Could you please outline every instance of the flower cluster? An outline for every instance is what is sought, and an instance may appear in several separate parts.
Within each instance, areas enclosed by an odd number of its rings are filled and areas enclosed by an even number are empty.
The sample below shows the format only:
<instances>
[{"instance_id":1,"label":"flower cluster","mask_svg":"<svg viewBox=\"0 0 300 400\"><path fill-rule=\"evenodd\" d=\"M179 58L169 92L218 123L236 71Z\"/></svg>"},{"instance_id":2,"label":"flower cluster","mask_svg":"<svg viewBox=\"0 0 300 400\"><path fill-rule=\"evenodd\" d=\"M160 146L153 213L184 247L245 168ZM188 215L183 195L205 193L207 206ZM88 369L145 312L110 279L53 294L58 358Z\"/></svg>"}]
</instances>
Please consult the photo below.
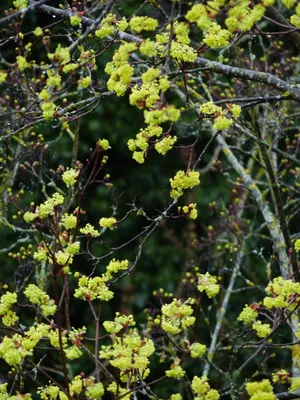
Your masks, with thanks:
<instances>
[{"instance_id":1,"label":"flower cluster","mask_svg":"<svg viewBox=\"0 0 300 400\"><path fill-rule=\"evenodd\" d=\"M74 377L74 378L70 384L70 393L73 397L82 395L84 392L84 394L87 398L91 400L95 400L101 398L104 394L104 388L102 383L100 382L96 383L94 377L85 378L82 374Z\"/></svg>"},{"instance_id":2,"label":"flower cluster","mask_svg":"<svg viewBox=\"0 0 300 400\"><path fill-rule=\"evenodd\" d=\"M8 74L5 72L0 70L0 83L1 85L4 81L5 82L6 79Z\"/></svg>"},{"instance_id":3,"label":"flower cluster","mask_svg":"<svg viewBox=\"0 0 300 400\"><path fill-rule=\"evenodd\" d=\"M175 199L183 195L183 191L187 189L192 188L200 184L200 180L199 178L200 176L199 172L195 171L188 170L185 174L185 172L181 170L176 173L175 177L170 179L171 188L172 188L170 195L173 199Z\"/></svg>"},{"instance_id":4,"label":"flower cluster","mask_svg":"<svg viewBox=\"0 0 300 400\"><path fill-rule=\"evenodd\" d=\"M136 325L132 315L122 315L121 316L119 312L117 312L114 321L110 321L106 320L103 324L104 327L107 332L111 334L116 334L124 330L128 327L132 327Z\"/></svg>"},{"instance_id":5,"label":"flower cluster","mask_svg":"<svg viewBox=\"0 0 300 400\"><path fill-rule=\"evenodd\" d=\"M169 89L170 83L166 77L161 76L160 77L161 73L160 69L153 68L149 68L142 76L142 82L143 82L141 86L137 85L134 86L131 93L129 97L130 103L131 105L135 105L139 108L144 108L145 106L149 108L153 106L160 98L160 91L165 92Z\"/></svg>"},{"instance_id":6,"label":"flower cluster","mask_svg":"<svg viewBox=\"0 0 300 400\"><path fill-rule=\"evenodd\" d=\"M61 222L67 230L69 230L75 228L77 223L77 217L74 215L70 215L66 213L61 218Z\"/></svg>"},{"instance_id":7,"label":"flower cluster","mask_svg":"<svg viewBox=\"0 0 300 400\"><path fill-rule=\"evenodd\" d=\"M68 188L69 187L74 186L74 184L75 184L79 174L79 170L76 170L72 168L68 169L62 174L62 179Z\"/></svg>"},{"instance_id":8,"label":"flower cluster","mask_svg":"<svg viewBox=\"0 0 300 400\"><path fill-rule=\"evenodd\" d=\"M19 55L16 59L17 59L17 63L18 69L19 69L21 73L22 72L26 69L30 67L30 65L24 56Z\"/></svg>"},{"instance_id":9,"label":"flower cluster","mask_svg":"<svg viewBox=\"0 0 300 400\"><path fill-rule=\"evenodd\" d=\"M134 43L123 43L115 53L111 62L107 63L105 70L110 76L110 77L107 83L107 86L109 90L115 91L118 96L122 96L124 95L131 80L134 70L132 66L128 62L131 53L137 49L137 45Z\"/></svg>"},{"instance_id":10,"label":"flower cluster","mask_svg":"<svg viewBox=\"0 0 300 400\"><path fill-rule=\"evenodd\" d=\"M193 392L195 395L194 399L197 400L207 399L208 400L219 400L220 396L217 390L211 388L208 382L208 380L206 376L204 376L200 378L196 376L195 375L192 381L192 388Z\"/></svg>"},{"instance_id":11,"label":"flower cluster","mask_svg":"<svg viewBox=\"0 0 300 400\"><path fill-rule=\"evenodd\" d=\"M209 13L209 8L202 4L195 4L187 13L185 18L191 23L196 23L198 27L202 30L206 30L210 27L211 23L211 19Z\"/></svg>"},{"instance_id":12,"label":"flower cluster","mask_svg":"<svg viewBox=\"0 0 300 400\"><path fill-rule=\"evenodd\" d=\"M284 308L291 304L293 300L296 301L300 294L300 282L294 282L290 279L285 279L281 276L276 278L271 282L267 285L266 291L269 296L265 297L263 301L264 306L271 310L274 307Z\"/></svg>"},{"instance_id":13,"label":"flower cluster","mask_svg":"<svg viewBox=\"0 0 300 400\"><path fill-rule=\"evenodd\" d=\"M17 322L19 318L18 317L14 311L12 311L12 308L15 303L17 303L17 294L15 293L7 292L1 296L0 305L0 318L2 318L2 324L9 327L13 325Z\"/></svg>"},{"instance_id":14,"label":"flower cluster","mask_svg":"<svg viewBox=\"0 0 300 400\"><path fill-rule=\"evenodd\" d=\"M39 324L32 327L21 336L20 334L16 334L10 337L6 336L3 339L0 345L0 356L5 362L11 366L17 366L21 364L25 357L33 355L34 346L35 347L42 337L46 337L48 333L49 326L44 324Z\"/></svg>"},{"instance_id":15,"label":"flower cluster","mask_svg":"<svg viewBox=\"0 0 300 400\"><path fill-rule=\"evenodd\" d=\"M27 7L28 5L28 0L14 0L13 3L13 4L15 7L15 8L19 10Z\"/></svg>"},{"instance_id":16,"label":"flower cluster","mask_svg":"<svg viewBox=\"0 0 300 400\"><path fill-rule=\"evenodd\" d=\"M206 345L200 344L202 343L194 342L190 347L190 354L192 358L196 358L201 357L205 354L206 350Z\"/></svg>"},{"instance_id":17,"label":"flower cluster","mask_svg":"<svg viewBox=\"0 0 300 400\"><path fill-rule=\"evenodd\" d=\"M218 24L213 22L210 26L206 32L205 30L203 42L209 46L209 47L214 48L226 47L227 46L229 42L230 32L221 28Z\"/></svg>"},{"instance_id":18,"label":"flower cluster","mask_svg":"<svg viewBox=\"0 0 300 400\"><path fill-rule=\"evenodd\" d=\"M214 128L217 130L222 130L226 129L231 126L233 121L231 118L227 118L226 115L229 112L227 111L231 112L232 116L236 118L240 116L241 111L241 107L238 105L234 104L230 104L227 106L228 110L224 110L220 107L211 102L207 102L207 103L202 104L200 108L200 112L205 115L211 115L215 118L214 121Z\"/></svg>"},{"instance_id":19,"label":"flower cluster","mask_svg":"<svg viewBox=\"0 0 300 400\"><path fill-rule=\"evenodd\" d=\"M180 301L182 300L173 299L172 303L163 305L161 311L162 315L154 320L155 325L159 325L160 323L162 329L169 333L175 335L186 329L195 323L195 317L191 315L193 314L193 310L190 304L193 304L193 299L189 299L184 302Z\"/></svg>"},{"instance_id":20,"label":"flower cluster","mask_svg":"<svg viewBox=\"0 0 300 400\"><path fill-rule=\"evenodd\" d=\"M251 397L250 396L250 400L275 400L276 396L274 395L272 386L269 380L265 379L260 382L248 382L246 385L246 389L248 393Z\"/></svg>"},{"instance_id":21,"label":"flower cluster","mask_svg":"<svg viewBox=\"0 0 300 400\"><path fill-rule=\"evenodd\" d=\"M53 315L56 311L57 308L54 302L54 300L50 299L49 295L44 292L44 291L33 284L29 284L25 290L24 292L25 296L29 299L30 302L39 306L42 313L46 316Z\"/></svg>"},{"instance_id":22,"label":"flower cluster","mask_svg":"<svg viewBox=\"0 0 300 400\"><path fill-rule=\"evenodd\" d=\"M98 146L104 151L105 151L111 148L108 140L106 139L99 139L97 143Z\"/></svg>"},{"instance_id":23,"label":"flower cluster","mask_svg":"<svg viewBox=\"0 0 300 400\"><path fill-rule=\"evenodd\" d=\"M112 345L103 345L99 353L100 359L105 359L109 360L110 364L121 371L121 381L126 382L134 382L142 377L144 379L150 372L148 367L149 361L149 357L154 353L155 349L153 342L149 339L140 337L136 330L132 330L122 337L114 336Z\"/></svg>"},{"instance_id":24,"label":"flower cluster","mask_svg":"<svg viewBox=\"0 0 300 400\"><path fill-rule=\"evenodd\" d=\"M99 222L99 225L102 227L106 227L112 230L116 227L117 220L115 218L111 217L109 218L101 218Z\"/></svg>"},{"instance_id":25,"label":"flower cluster","mask_svg":"<svg viewBox=\"0 0 300 400\"><path fill-rule=\"evenodd\" d=\"M197 289L201 292L205 291L208 297L211 298L215 297L219 292L220 288L220 287L217 283L217 278L213 276L211 276L209 272L207 272L204 274L197 273Z\"/></svg>"},{"instance_id":26,"label":"flower cluster","mask_svg":"<svg viewBox=\"0 0 300 400\"><path fill-rule=\"evenodd\" d=\"M255 5L253 8L249 8L250 2L246 1L247 2L241 2L237 4L229 10L228 14L228 18L225 20L225 24L230 32L233 32L239 29L239 30L243 31L247 31L251 30L254 25L259 21L260 21L264 14L266 9L263 5L259 4ZM265 4L265 6L272 5L270 4ZM270 2L269 0L265 1ZM272 4L273 0L271 0Z\"/></svg>"},{"instance_id":27,"label":"flower cluster","mask_svg":"<svg viewBox=\"0 0 300 400\"><path fill-rule=\"evenodd\" d=\"M48 53L48 58L53 61L54 60L59 62L63 65L64 65L69 62L71 58L70 51L67 47L62 47L59 43L54 53Z\"/></svg>"},{"instance_id":28,"label":"flower cluster","mask_svg":"<svg viewBox=\"0 0 300 400\"><path fill-rule=\"evenodd\" d=\"M100 39L102 39L108 36L113 34L115 30L116 29L120 31L124 31L128 28L128 24L124 16L121 20L117 20L117 16L115 14L109 13L102 19L101 23L101 27L97 30L95 32L95 36Z\"/></svg>"},{"instance_id":29,"label":"flower cluster","mask_svg":"<svg viewBox=\"0 0 300 400\"><path fill-rule=\"evenodd\" d=\"M158 24L157 20L153 18L142 16L133 16L130 20L129 24L131 29L136 32L139 33L144 30L145 31L153 31L157 28Z\"/></svg>"},{"instance_id":30,"label":"flower cluster","mask_svg":"<svg viewBox=\"0 0 300 400\"><path fill-rule=\"evenodd\" d=\"M177 365L176 361L175 363L171 365L171 369L165 371L166 375L170 378L179 379L183 378L185 374L185 372L180 365ZM180 360L176 360L177 362Z\"/></svg>"},{"instance_id":31,"label":"flower cluster","mask_svg":"<svg viewBox=\"0 0 300 400\"><path fill-rule=\"evenodd\" d=\"M92 225L88 223L85 227L80 229L80 233L94 237L98 237L100 235L99 231L96 230Z\"/></svg>"},{"instance_id":32,"label":"flower cluster","mask_svg":"<svg viewBox=\"0 0 300 400\"><path fill-rule=\"evenodd\" d=\"M113 298L114 294L108 287L109 280L116 274L120 271L127 270L129 262L128 260L121 261L113 259L108 265L105 272L100 276L92 278L85 276L85 275L79 278L78 287L75 291L74 297L81 299L91 301L98 299L102 301L109 301ZM79 273L75 273L75 277L80 277Z\"/></svg>"},{"instance_id":33,"label":"flower cluster","mask_svg":"<svg viewBox=\"0 0 300 400\"><path fill-rule=\"evenodd\" d=\"M240 314L238 318L238 321L240 321L244 323L245 324L249 324L254 321L255 321L258 315L258 312L256 306L254 305L251 306L245 305L244 308Z\"/></svg>"},{"instance_id":34,"label":"flower cluster","mask_svg":"<svg viewBox=\"0 0 300 400\"><path fill-rule=\"evenodd\" d=\"M74 297L85 300L89 300L92 301L96 299L103 301L109 301L113 298L114 294L112 291L110 291L107 285L108 278L105 276L90 278L84 275L79 279L78 283L78 287L75 291Z\"/></svg>"},{"instance_id":35,"label":"flower cluster","mask_svg":"<svg viewBox=\"0 0 300 400\"><path fill-rule=\"evenodd\" d=\"M155 47L159 56L162 57L166 57L168 53L168 50L170 50L170 57L180 62L193 62L197 59L197 54L193 47L189 46L190 41L189 36L189 26L183 22L174 21L176 22L173 25L173 36L174 36L169 49L169 39L171 32L171 26L169 25L166 27L167 31L156 35L156 40Z\"/></svg>"},{"instance_id":36,"label":"flower cluster","mask_svg":"<svg viewBox=\"0 0 300 400\"><path fill-rule=\"evenodd\" d=\"M179 207L178 206L178 211L179 213L182 212L186 215L188 215L190 219L195 219L197 218L197 214L196 203L192 203L187 206Z\"/></svg>"},{"instance_id":37,"label":"flower cluster","mask_svg":"<svg viewBox=\"0 0 300 400\"><path fill-rule=\"evenodd\" d=\"M76 14L70 17L70 22L72 26L76 26L80 25L81 21L82 21L82 17L78 14Z\"/></svg>"},{"instance_id":38,"label":"flower cluster","mask_svg":"<svg viewBox=\"0 0 300 400\"><path fill-rule=\"evenodd\" d=\"M56 192L57 193L54 193L52 197L48 199L43 203L36 207L35 213L30 212L26 212L23 217L24 219L27 223L31 223L37 218L43 219L51 215L54 211L55 207L56 207L63 204L65 199L62 195Z\"/></svg>"},{"instance_id":39,"label":"flower cluster","mask_svg":"<svg viewBox=\"0 0 300 400\"><path fill-rule=\"evenodd\" d=\"M106 268L105 276L109 279L111 279L112 278L115 273L116 275L119 271L123 271L128 269L129 262L127 259L125 260L120 261L115 259L112 259Z\"/></svg>"},{"instance_id":40,"label":"flower cluster","mask_svg":"<svg viewBox=\"0 0 300 400\"><path fill-rule=\"evenodd\" d=\"M155 144L155 148L157 152L163 155L165 155L168 151L172 149L177 140L177 138L176 136L172 137L170 136L166 136L161 140L156 142L158 143Z\"/></svg>"},{"instance_id":41,"label":"flower cluster","mask_svg":"<svg viewBox=\"0 0 300 400\"><path fill-rule=\"evenodd\" d=\"M289 373L285 370L282 369L277 372L272 374L272 382L275 384L279 382L283 384L289 382Z\"/></svg>"},{"instance_id":42,"label":"flower cluster","mask_svg":"<svg viewBox=\"0 0 300 400\"><path fill-rule=\"evenodd\" d=\"M252 326L252 329L255 330L259 338L264 338L270 334L271 332L271 328L270 324L264 324L260 321L256 321Z\"/></svg>"}]
</instances>

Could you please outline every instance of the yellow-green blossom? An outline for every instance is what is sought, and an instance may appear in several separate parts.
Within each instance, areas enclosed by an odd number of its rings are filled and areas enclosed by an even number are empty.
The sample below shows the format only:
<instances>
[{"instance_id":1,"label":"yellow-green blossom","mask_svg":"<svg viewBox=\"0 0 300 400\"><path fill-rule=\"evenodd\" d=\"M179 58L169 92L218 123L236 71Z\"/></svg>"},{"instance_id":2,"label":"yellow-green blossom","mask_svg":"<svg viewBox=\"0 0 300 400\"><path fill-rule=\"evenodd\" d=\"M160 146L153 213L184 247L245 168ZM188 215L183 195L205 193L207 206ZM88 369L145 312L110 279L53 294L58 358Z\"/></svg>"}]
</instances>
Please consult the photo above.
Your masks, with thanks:
<instances>
[{"instance_id":1,"label":"yellow-green blossom","mask_svg":"<svg viewBox=\"0 0 300 400\"><path fill-rule=\"evenodd\" d=\"M99 140L101 139L99 139L97 143L101 148L104 152L105 151L111 148L108 140L104 139Z\"/></svg>"},{"instance_id":2,"label":"yellow-green blossom","mask_svg":"<svg viewBox=\"0 0 300 400\"><path fill-rule=\"evenodd\" d=\"M221 28L218 24L213 22L209 28L205 33L204 31L204 37L203 42L213 49L227 46L229 42L230 32Z\"/></svg>"},{"instance_id":3,"label":"yellow-green blossom","mask_svg":"<svg viewBox=\"0 0 300 400\"><path fill-rule=\"evenodd\" d=\"M208 272L204 273L206 274L197 274L198 279L197 284L197 289L201 292L205 291L208 297L211 298L215 297L219 292L220 288L218 284L217 283L217 278L213 276Z\"/></svg>"},{"instance_id":4,"label":"yellow-green blossom","mask_svg":"<svg viewBox=\"0 0 300 400\"><path fill-rule=\"evenodd\" d=\"M161 310L162 314L161 321L161 325L162 329L169 333L176 335L183 330L187 329L189 326L193 325L195 321L195 317L191 315L194 313L192 307L188 304L192 304L194 302L190 299L186 300L188 301L182 302L181 300L173 299L172 303L163 305Z\"/></svg>"},{"instance_id":5,"label":"yellow-green blossom","mask_svg":"<svg viewBox=\"0 0 300 400\"><path fill-rule=\"evenodd\" d=\"M200 378L196 376L195 375L192 381L192 387L193 393L198 397L195 397L195 399L214 400L219 400L220 396L217 390L213 389L211 389L206 376L203 376Z\"/></svg>"},{"instance_id":6,"label":"yellow-green blossom","mask_svg":"<svg viewBox=\"0 0 300 400\"><path fill-rule=\"evenodd\" d=\"M300 377L291 377L290 379L289 377L290 385L289 391L291 391L292 392L300 389Z\"/></svg>"},{"instance_id":7,"label":"yellow-green blossom","mask_svg":"<svg viewBox=\"0 0 300 400\"><path fill-rule=\"evenodd\" d=\"M240 321L246 324L250 324L252 322L257 318L258 314L256 307L252 306L245 305L244 309L243 310L240 314L238 318L238 321Z\"/></svg>"},{"instance_id":8,"label":"yellow-green blossom","mask_svg":"<svg viewBox=\"0 0 300 400\"><path fill-rule=\"evenodd\" d=\"M111 260L106 269L106 270L105 276L109 279L114 275L112 274L116 274L120 271L123 271L128 269L129 261L126 259L121 261L117 260L115 258Z\"/></svg>"},{"instance_id":9,"label":"yellow-green blossom","mask_svg":"<svg viewBox=\"0 0 300 400\"><path fill-rule=\"evenodd\" d=\"M175 106L171 105L162 109L153 110L149 111L145 110L144 112L144 116L146 124L153 125L159 125L163 123L168 121L175 122L179 119L180 115L180 110L176 109Z\"/></svg>"},{"instance_id":10,"label":"yellow-green blossom","mask_svg":"<svg viewBox=\"0 0 300 400\"><path fill-rule=\"evenodd\" d=\"M28 0L14 0L13 3L14 6L19 10L27 7L28 5Z\"/></svg>"},{"instance_id":11,"label":"yellow-green blossom","mask_svg":"<svg viewBox=\"0 0 300 400\"><path fill-rule=\"evenodd\" d=\"M241 108L240 106L236 104L233 104L229 106L229 109L233 116L233 117L238 118L240 116L241 112Z\"/></svg>"},{"instance_id":12,"label":"yellow-green blossom","mask_svg":"<svg viewBox=\"0 0 300 400\"><path fill-rule=\"evenodd\" d=\"M185 374L185 371L181 368L183 367L176 365L178 366L171 366L171 369L165 371L166 375L170 378L179 379L183 378Z\"/></svg>"},{"instance_id":13,"label":"yellow-green blossom","mask_svg":"<svg viewBox=\"0 0 300 400\"><path fill-rule=\"evenodd\" d=\"M30 64L29 64L24 56L19 55L16 59L17 59L17 64L18 68L21 72L25 71L23 70L30 67Z\"/></svg>"},{"instance_id":14,"label":"yellow-green blossom","mask_svg":"<svg viewBox=\"0 0 300 400\"><path fill-rule=\"evenodd\" d=\"M170 400L182 400L182 397L180 393L178 393L171 395L171 396Z\"/></svg>"},{"instance_id":15,"label":"yellow-green blossom","mask_svg":"<svg viewBox=\"0 0 300 400\"><path fill-rule=\"evenodd\" d=\"M50 87L60 87L62 78L61 77L59 74L54 74L48 73L49 78L47 80L47 86Z\"/></svg>"},{"instance_id":16,"label":"yellow-green blossom","mask_svg":"<svg viewBox=\"0 0 300 400\"><path fill-rule=\"evenodd\" d=\"M106 227L112 230L116 227L117 220L115 218L111 217L109 218L101 218L99 222L99 225L102 227Z\"/></svg>"},{"instance_id":17,"label":"yellow-green blossom","mask_svg":"<svg viewBox=\"0 0 300 400\"><path fill-rule=\"evenodd\" d=\"M7 77L7 73L3 71L0 70L0 83L1 85L4 81L5 83L5 81Z\"/></svg>"},{"instance_id":18,"label":"yellow-green blossom","mask_svg":"<svg viewBox=\"0 0 300 400\"><path fill-rule=\"evenodd\" d=\"M41 109L43 113L43 117L47 120L49 120L53 118L55 114L56 107L54 103L52 102L46 101L48 102L42 102L40 105Z\"/></svg>"},{"instance_id":19,"label":"yellow-green blossom","mask_svg":"<svg viewBox=\"0 0 300 400\"><path fill-rule=\"evenodd\" d=\"M187 206L180 207L178 208L178 212L183 211L183 213L188 215L190 219L195 219L197 218L197 214L196 203L192 203Z\"/></svg>"},{"instance_id":20,"label":"yellow-green blossom","mask_svg":"<svg viewBox=\"0 0 300 400\"><path fill-rule=\"evenodd\" d=\"M287 8L293 8L295 5L297 0L281 0L282 4Z\"/></svg>"},{"instance_id":21,"label":"yellow-green blossom","mask_svg":"<svg viewBox=\"0 0 300 400\"><path fill-rule=\"evenodd\" d=\"M211 19L206 9L205 5L201 4L195 4L187 13L185 17L189 22L193 23L197 23L197 26L202 30L208 30L211 24Z\"/></svg>"},{"instance_id":22,"label":"yellow-green blossom","mask_svg":"<svg viewBox=\"0 0 300 400\"><path fill-rule=\"evenodd\" d=\"M127 315L129 316L124 315L120 315L119 311L118 313L117 311L114 321L104 321L103 325L105 329L108 333L112 333L116 334L120 332L121 330L125 330L128 327L132 327L136 324L134 320L132 315Z\"/></svg>"},{"instance_id":23,"label":"yellow-green blossom","mask_svg":"<svg viewBox=\"0 0 300 400\"><path fill-rule=\"evenodd\" d=\"M200 174L198 173L200 172L188 170L186 174L184 171L178 171L175 176L175 177L170 179L171 188L172 188L170 196L175 199L183 195L183 191L187 189L192 188L200 184L200 178L199 180Z\"/></svg>"},{"instance_id":24,"label":"yellow-green blossom","mask_svg":"<svg viewBox=\"0 0 300 400\"><path fill-rule=\"evenodd\" d=\"M12 311L12 309L13 305L17 303L17 294L15 293L7 292L1 296L0 305L0 318L2 318L2 324L9 327L14 325L18 320L19 319L15 312Z\"/></svg>"},{"instance_id":25,"label":"yellow-green blossom","mask_svg":"<svg viewBox=\"0 0 300 400\"><path fill-rule=\"evenodd\" d=\"M106 284L107 280L106 276L90 278L83 276L79 279L78 287L75 291L74 297L85 300L92 300L99 299L103 301L109 301L113 298L114 294L112 291L110 291Z\"/></svg>"},{"instance_id":26,"label":"yellow-green blossom","mask_svg":"<svg viewBox=\"0 0 300 400\"><path fill-rule=\"evenodd\" d=\"M272 382L275 384L279 382L284 384L288 383L290 378L289 379L289 374L286 370L282 369L277 372L272 374Z\"/></svg>"},{"instance_id":27,"label":"yellow-green blossom","mask_svg":"<svg viewBox=\"0 0 300 400\"><path fill-rule=\"evenodd\" d=\"M66 250L67 253L71 255L74 255L78 253L80 249L80 242L78 241L73 242L75 243L68 243Z\"/></svg>"},{"instance_id":28,"label":"yellow-green blossom","mask_svg":"<svg viewBox=\"0 0 300 400\"><path fill-rule=\"evenodd\" d=\"M174 144L177 140L177 138L176 136L172 137L170 136L166 136L160 141L155 144L155 148L157 152L163 155L165 155L168 151L172 149Z\"/></svg>"},{"instance_id":29,"label":"yellow-green blossom","mask_svg":"<svg viewBox=\"0 0 300 400\"><path fill-rule=\"evenodd\" d=\"M74 215L64 214L61 219L62 224L64 225L67 230L69 230L75 228L77 223L77 217Z\"/></svg>"},{"instance_id":30,"label":"yellow-green blossom","mask_svg":"<svg viewBox=\"0 0 300 400\"><path fill-rule=\"evenodd\" d=\"M78 175L79 175L79 170L76 170L72 168L71 169L67 169L62 175L62 179L68 188L69 187L74 186L75 182L76 183Z\"/></svg>"},{"instance_id":31,"label":"yellow-green blossom","mask_svg":"<svg viewBox=\"0 0 300 400\"><path fill-rule=\"evenodd\" d=\"M130 21L129 24L130 28L134 31L138 33L139 33L144 30L147 31L153 31L157 28L158 24L158 22L156 19L144 16L133 16Z\"/></svg>"},{"instance_id":32,"label":"yellow-green blossom","mask_svg":"<svg viewBox=\"0 0 300 400\"><path fill-rule=\"evenodd\" d=\"M200 110L201 113L210 115L217 114L217 115L222 113L222 108L218 106L211 102L207 102L207 103L202 104L199 110Z\"/></svg>"},{"instance_id":33,"label":"yellow-green blossom","mask_svg":"<svg viewBox=\"0 0 300 400\"><path fill-rule=\"evenodd\" d=\"M206 345L199 343L196 342L192 344L190 348L190 354L192 358L196 358L201 357L205 354L206 350Z\"/></svg>"},{"instance_id":34,"label":"yellow-green blossom","mask_svg":"<svg viewBox=\"0 0 300 400\"><path fill-rule=\"evenodd\" d=\"M23 216L24 220L28 223L30 223L34 221L37 217L37 215L36 214L29 211L27 211Z\"/></svg>"},{"instance_id":35,"label":"yellow-green blossom","mask_svg":"<svg viewBox=\"0 0 300 400\"><path fill-rule=\"evenodd\" d=\"M99 230L98 232L92 225L88 223L85 227L80 229L80 233L92 236L92 237L96 237L100 236Z\"/></svg>"},{"instance_id":36,"label":"yellow-green blossom","mask_svg":"<svg viewBox=\"0 0 300 400\"><path fill-rule=\"evenodd\" d=\"M141 151L134 151L133 154L132 158L136 161L141 164L144 163L145 159L144 156L145 158L145 152Z\"/></svg>"},{"instance_id":37,"label":"yellow-green blossom","mask_svg":"<svg viewBox=\"0 0 300 400\"><path fill-rule=\"evenodd\" d=\"M255 330L258 336L258 337L263 338L267 336L271 333L271 328L270 324L262 324L262 322L261 321L257 321L253 323L252 328L253 329Z\"/></svg>"},{"instance_id":38,"label":"yellow-green blossom","mask_svg":"<svg viewBox=\"0 0 300 400\"><path fill-rule=\"evenodd\" d=\"M57 308L54 302L54 300L50 299L49 295L35 285L33 284L29 284L25 290L24 293L31 303L38 305L39 305L42 312L45 316L53 315L56 311Z\"/></svg>"},{"instance_id":39,"label":"yellow-green blossom","mask_svg":"<svg viewBox=\"0 0 300 400\"><path fill-rule=\"evenodd\" d=\"M300 16L296 14L295 14L291 16L290 19L291 24L297 28L300 28Z\"/></svg>"},{"instance_id":40,"label":"yellow-green blossom","mask_svg":"<svg viewBox=\"0 0 300 400\"><path fill-rule=\"evenodd\" d=\"M157 55L157 52L155 42L151 40L149 38L145 40L140 44L139 50L141 54L146 56L149 57L153 57Z\"/></svg>"},{"instance_id":41,"label":"yellow-green blossom","mask_svg":"<svg viewBox=\"0 0 300 400\"><path fill-rule=\"evenodd\" d=\"M217 130L223 130L228 128L232 125L233 121L232 119L229 119L223 116L219 116L214 120L214 124L213 127Z\"/></svg>"},{"instance_id":42,"label":"yellow-green blossom","mask_svg":"<svg viewBox=\"0 0 300 400\"><path fill-rule=\"evenodd\" d=\"M33 32L34 35L38 37L43 35L43 31L41 27L38 26L38 28L37 26Z\"/></svg>"},{"instance_id":43,"label":"yellow-green blossom","mask_svg":"<svg viewBox=\"0 0 300 400\"><path fill-rule=\"evenodd\" d=\"M69 49L66 47L62 47L61 44L58 44L57 49L56 47L55 53L49 53L48 56L49 59L52 60L55 58L58 61L63 65L69 62L71 57Z\"/></svg>"},{"instance_id":44,"label":"yellow-green blossom","mask_svg":"<svg viewBox=\"0 0 300 400\"><path fill-rule=\"evenodd\" d=\"M91 77L89 76L87 76L83 78L78 81L78 86L79 90L80 88L85 89L89 87L91 85L92 81Z\"/></svg>"},{"instance_id":45,"label":"yellow-green blossom","mask_svg":"<svg viewBox=\"0 0 300 400\"><path fill-rule=\"evenodd\" d=\"M100 358L109 360L110 364L114 367L125 373L130 373L132 376L132 372L138 372L138 375L145 377L149 372L148 368L149 358L154 352L155 348L152 340L145 338L141 338L139 334L135 330L131 330L130 332L122 337L114 337L113 344L107 346L103 345L99 354ZM139 377L135 375L137 380Z\"/></svg>"},{"instance_id":46,"label":"yellow-green blossom","mask_svg":"<svg viewBox=\"0 0 300 400\"><path fill-rule=\"evenodd\" d=\"M75 71L78 67L79 69L79 64L75 63L70 63L66 65L64 65L63 69L62 69L64 73L69 74L69 73Z\"/></svg>"},{"instance_id":47,"label":"yellow-green blossom","mask_svg":"<svg viewBox=\"0 0 300 400\"><path fill-rule=\"evenodd\" d=\"M72 26L76 26L80 25L81 21L82 21L82 17L80 15L76 14L70 17L70 23Z\"/></svg>"},{"instance_id":48,"label":"yellow-green blossom","mask_svg":"<svg viewBox=\"0 0 300 400\"><path fill-rule=\"evenodd\" d=\"M40 100L47 101L50 99L51 95L48 91L47 89L43 89L38 95L38 97Z\"/></svg>"},{"instance_id":49,"label":"yellow-green blossom","mask_svg":"<svg viewBox=\"0 0 300 400\"><path fill-rule=\"evenodd\" d=\"M129 84L130 84L131 76L133 75L134 71L133 67L130 64L126 63L111 71L111 76L108 81L107 84L108 89L116 92L117 96L123 96L125 93Z\"/></svg>"},{"instance_id":50,"label":"yellow-green blossom","mask_svg":"<svg viewBox=\"0 0 300 400\"><path fill-rule=\"evenodd\" d=\"M287 307L290 302L292 296L300 296L300 282L294 282L290 279L284 279L281 275L280 277L274 278L274 280L267 285L266 291L269 296L264 298L264 306L270 309L274 307L283 308Z\"/></svg>"},{"instance_id":51,"label":"yellow-green blossom","mask_svg":"<svg viewBox=\"0 0 300 400\"><path fill-rule=\"evenodd\" d=\"M276 396L274 395L272 386L269 380L265 379L260 382L250 382L246 383L246 389L248 393L251 397L250 400L261 400L259 399L266 400L276 400Z\"/></svg>"}]
</instances>

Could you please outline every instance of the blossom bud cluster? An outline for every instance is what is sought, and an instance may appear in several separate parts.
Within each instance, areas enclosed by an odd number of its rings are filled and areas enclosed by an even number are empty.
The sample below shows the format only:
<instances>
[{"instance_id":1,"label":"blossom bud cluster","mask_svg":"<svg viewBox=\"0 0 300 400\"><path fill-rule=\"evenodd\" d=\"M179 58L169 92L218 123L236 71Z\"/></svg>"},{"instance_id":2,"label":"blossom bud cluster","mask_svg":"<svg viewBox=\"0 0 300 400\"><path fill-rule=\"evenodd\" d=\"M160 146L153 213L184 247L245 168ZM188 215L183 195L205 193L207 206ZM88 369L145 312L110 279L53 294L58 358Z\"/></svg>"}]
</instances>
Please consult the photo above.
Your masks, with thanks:
<instances>
[{"instance_id":1,"label":"blossom bud cluster","mask_svg":"<svg viewBox=\"0 0 300 400\"><path fill-rule=\"evenodd\" d=\"M125 271L128 269L129 261L125 260L121 261L112 259L106 269L106 272L100 276L92 278L85 276L80 277L78 283L78 287L75 291L74 297L81 299L91 301L98 299L102 301L109 301L113 298L114 294L108 287L109 280L116 274L120 271ZM75 276L79 278L79 274L76 273Z\"/></svg>"},{"instance_id":2,"label":"blossom bud cluster","mask_svg":"<svg viewBox=\"0 0 300 400\"><path fill-rule=\"evenodd\" d=\"M188 170L187 173L181 170L176 173L175 177L170 179L170 183L172 189L170 194L171 198L175 199L183 195L183 191L194 187L200 184L200 173L196 171L194 171Z\"/></svg>"},{"instance_id":3,"label":"blossom bud cluster","mask_svg":"<svg viewBox=\"0 0 300 400\"><path fill-rule=\"evenodd\" d=\"M226 129L232 125L233 121L231 118L228 118L224 115L226 115L228 111L224 110L220 107L211 102L208 102L203 104L200 108L200 112L204 114L205 115L211 115L215 117L214 122L214 128L217 130L221 130ZM228 107L228 108L231 113L235 118L239 117L239 116L241 112L241 108L239 105L233 104Z\"/></svg>"}]
</instances>

